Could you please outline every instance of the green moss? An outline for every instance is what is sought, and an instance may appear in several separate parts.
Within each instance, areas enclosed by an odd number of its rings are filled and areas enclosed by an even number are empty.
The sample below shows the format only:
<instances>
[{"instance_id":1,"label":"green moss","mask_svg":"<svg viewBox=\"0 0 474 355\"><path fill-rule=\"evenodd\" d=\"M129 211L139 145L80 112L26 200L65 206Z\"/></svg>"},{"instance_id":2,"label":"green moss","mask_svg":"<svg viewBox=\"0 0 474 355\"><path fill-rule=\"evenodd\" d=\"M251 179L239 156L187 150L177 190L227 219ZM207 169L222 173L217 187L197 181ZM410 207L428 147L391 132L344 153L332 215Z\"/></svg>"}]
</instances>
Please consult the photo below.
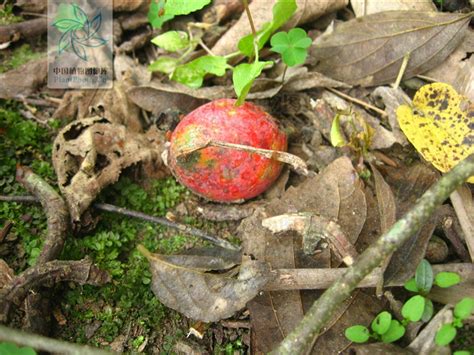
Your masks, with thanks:
<instances>
[{"instance_id":1,"label":"green moss","mask_svg":"<svg viewBox=\"0 0 474 355\"><path fill-rule=\"evenodd\" d=\"M13 5L11 4L5 4L1 6L0 7L0 25L6 25L23 21L23 17L14 15L13 10Z\"/></svg>"},{"instance_id":2,"label":"green moss","mask_svg":"<svg viewBox=\"0 0 474 355\"><path fill-rule=\"evenodd\" d=\"M24 44L10 52L5 51L4 53L0 52L0 73L6 72L6 71L14 69L32 60L39 58L46 54L39 52L34 52L31 48L29 44Z\"/></svg>"}]
</instances>

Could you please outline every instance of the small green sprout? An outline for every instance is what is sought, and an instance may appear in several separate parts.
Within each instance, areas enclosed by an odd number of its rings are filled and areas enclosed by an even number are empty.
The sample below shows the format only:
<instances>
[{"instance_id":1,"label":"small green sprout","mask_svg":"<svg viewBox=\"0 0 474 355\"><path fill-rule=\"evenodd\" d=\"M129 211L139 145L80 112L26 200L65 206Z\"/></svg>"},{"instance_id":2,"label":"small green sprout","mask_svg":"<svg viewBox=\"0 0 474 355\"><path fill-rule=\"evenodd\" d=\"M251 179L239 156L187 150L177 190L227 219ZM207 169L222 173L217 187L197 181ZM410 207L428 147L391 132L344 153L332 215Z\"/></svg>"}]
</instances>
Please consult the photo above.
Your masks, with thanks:
<instances>
[{"instance_id":1,"label":"small green sprout","mask_svg":"<svg viewBox=\"0 0 474 355\"><path fill-rule=\"evenodd\" d=\"M409 291L419 293L407 300L402 307L401 312L403 319L401 322L392 318L391 314L385 310L376 316L371 325L371 330L362 325L357 325L347 328L344 335L350 340L357 343L366 343L370 338L387 343L391 343L397 341L405 334L406 326L411 322L427 322L432 318L434 311L434 307L432 301L426 297L434 284L440 287L450 287L460 282L461 280L458 274L450 272L442 272L434 276L432 268L428 261L422 260L416 270L415 277L407 281L404 286ZM457 304L454 310L454 322L446 324L437 332L435 340L437 345L446 345L450 343L456 335L456 328L462 327L462 321L470 316L474 309L474 299L470 298L466 298Z\"/></svg>"}]
</instances>

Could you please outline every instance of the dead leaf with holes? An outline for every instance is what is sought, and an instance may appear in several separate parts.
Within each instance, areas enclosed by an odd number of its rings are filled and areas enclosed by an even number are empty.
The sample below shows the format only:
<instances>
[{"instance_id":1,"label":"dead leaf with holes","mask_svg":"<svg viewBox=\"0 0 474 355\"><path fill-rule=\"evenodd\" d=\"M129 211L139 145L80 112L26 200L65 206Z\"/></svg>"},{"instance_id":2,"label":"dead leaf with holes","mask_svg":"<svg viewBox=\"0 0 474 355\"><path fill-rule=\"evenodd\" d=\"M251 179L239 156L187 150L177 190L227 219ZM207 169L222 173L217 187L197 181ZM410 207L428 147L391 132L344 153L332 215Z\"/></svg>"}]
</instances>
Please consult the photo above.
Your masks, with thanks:
<instances>
[{"instance_id":1,"label":"dead leaf with holes","mask_svg":"<svg viewBox=\"0 0 474 355\"><path fill-rule=\"evenodd\" d=\"M83 213L90 205L103 188L117 181L123 169L135 164L141 163L150 170L160 171L162 164L160 156L164 142L164 136L152 128L144 134L136 133L129 130L126 126L114 123L109 119L96 116L73 122L62 129L57 136L53 145L53 163L58 179L58 185L67 203L73 220L78 221ZM153 169L148 168L151 164Z\"/></svg>"},{"instance_id":2,"label":"dead leaf with holes","mask_svg":"<svg viewBox=\"0 0 474 355\"><path fill-rule=\"evenodd\" d=\"M244 308L247 302L254 298L267 282L269 275L269 269L266 263L252 260L248 257L244 257L237 277L233 278L226 274L216 274L208 273L171 262L169 257L151 253L140 245L139 250L149 261L152 274L152 290L159 300L168 307L176 310L189 318L206 322L215 322L230 317L236 312Z\"/></svg>"},{"instance_id":3,"label":"dead leaf with holes","mask_svg":"<svg viewBox=\"0 0 474 355\"><path fill-rule=\"evenodd\" d=\"M403 11L387 11L348 21L336 27L333 32L317 37L311 48L311 55L307 63L313 64L313 69L334 79L354 85L373 86L392 82L396 79L405 56L410 55L404 78L408 78L426 71L442 63L451 52L459 45L462 40L471 18L471 14L462 14L431 12Z\"/></svg>"},{"instance_id":4,"label":"dead leaf with holes","mask_svg":"<svg viewBox=\"0 0 474 355\"><path fill-rule=\"evenodd\" d=\"M422 87L416 94L413 100L413 107L402 105L397 110L397 116L401 129L420 154L442 172L448 172L462 160L474 152L474 104L465 97L457 93L450 85L442 83L433 83ZM467 181L474 184L474 175Z\"/></svg>"}]
</instances>

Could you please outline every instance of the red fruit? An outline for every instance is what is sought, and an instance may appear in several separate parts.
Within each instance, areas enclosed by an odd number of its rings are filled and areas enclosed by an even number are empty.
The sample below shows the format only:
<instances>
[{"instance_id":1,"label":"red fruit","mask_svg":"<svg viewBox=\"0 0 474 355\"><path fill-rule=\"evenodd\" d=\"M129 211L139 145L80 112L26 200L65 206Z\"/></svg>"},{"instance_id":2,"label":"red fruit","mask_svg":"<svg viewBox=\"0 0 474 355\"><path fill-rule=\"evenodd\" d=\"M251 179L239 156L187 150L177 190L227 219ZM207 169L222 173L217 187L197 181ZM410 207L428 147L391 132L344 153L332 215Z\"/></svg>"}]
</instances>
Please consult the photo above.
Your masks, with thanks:
<instances>
[{"instance_id":1,"label":"red fruit","mask_svg":"<svg viewBox=\"0 0 474 355\"><path fill-rule=\"evenodd\" d=\"M194 148L204 146L206 142L214 141L245 145L257 148L285 151L287 146L285 134L280 131L273 117L255 105L247 102L240 106L234 106L235 100L231 99L219 99L201 106L184 117L171 135L169 161L169 165L176 178L184 185L197 194L214 201L225 202L231 202L254 197L266 190L277 178L281 172L282 164L275 160L269 159L257 154L230 148L215 147L211 146L196 150ZM182 152L194 151L188 154Z\"/></svg>"}]
</instances>

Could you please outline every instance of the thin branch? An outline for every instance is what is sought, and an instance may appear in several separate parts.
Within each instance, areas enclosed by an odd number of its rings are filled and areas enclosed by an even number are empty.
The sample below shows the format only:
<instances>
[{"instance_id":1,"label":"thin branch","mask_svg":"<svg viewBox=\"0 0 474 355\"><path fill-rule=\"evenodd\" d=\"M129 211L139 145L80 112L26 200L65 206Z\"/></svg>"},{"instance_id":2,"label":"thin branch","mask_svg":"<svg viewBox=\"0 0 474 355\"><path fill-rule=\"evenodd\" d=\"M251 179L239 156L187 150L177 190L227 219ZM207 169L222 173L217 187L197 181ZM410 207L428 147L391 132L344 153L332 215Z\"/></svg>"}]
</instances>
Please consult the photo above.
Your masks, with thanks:
<instances>
[{"instance_id":1,"label":"thin branch","mask_svg":"<svg viewBox=\"0 0 474 355\"><path fill-rule=\"evenodd\" d=\"M21 331L7 327L3 325L0 325L0 341L5 341L12 342L18 345L31 347L38 350L54 353L72 355L109 355L113 353L86 345L80 345L59 340Z\"/></svg>"},{"instance_id":2,"label":"thin branch","mask_svg":"<svg viewBox=\"0 0 474 355\"><path fill-rule=\"evenodd\" d=\"M166 218L151 216L140 212L127 209L104 203L97 203L92 206L99 210L116 213L135 218L137 218L178 230L186 234L198 237L224 248L234 250L239 250L241 248L227 241L216 236L210 235L199 229L183 224L170 221ZM10 202L31 203L36 203L39 201L33 196L4 196L0 195L0 201Z\"/></svg>"},{"instance_id":3,"label":"thin branch","mask_svg":"<svg viewBox=\"0 0 474 355\"><path fill-rule=\"evenodd\" d=\"M397 249L409 238L426 223L437 207L448 198L451 193L465 181L474 174L474 154L472 154L453 169L445 175L421 197L411 210L393 225L389 231L385 233L374 243L364 251L354 265L348 268L344 274L331 285L311 307L302 320L297 326L272 353L277 354L300 354L310 349L315 339L341 303L350 297L351 293L363 279L382 263L385 258Z\"/></svg>"},{"instance_id":4,"label":"thin branch","mask_svg":"<svg viewBox=\"0 0 474 355\"><path fill-rule=\"evenodd\" d=\"M387 117L388 115L386 112L366 102L350 96L336 89L327 87L327 90L339 96L357 104L361 106L365 107L378 113L383 117Z\"/></svg>"},{"instance_id":5,"label":"thin branch","mask_svg":"<svg viewBox=\"0 0 474 355\"><path fill-rule=\"evenodd\" d=\"M346 268L323 268L305 269L277 269L270 271L271 278L264 288L265 291L300 290L325 289L329 288L331 284L343 276L349 270ZM454 272L460 275L461 279L468 282L474 280L474 264L468 263L452 263L448 264L433 265L432 267L435 274L442 272ZM380 278L381 269L377 268L367 275L356 287L359 288L375 288ZM396 279L391 279L384 287L396 287L403 286L407 280L398 278Z\"/></svg>"},{"instance_id":6,"label":"thin branch","mask_svg":"<svg viewBox=\"0 0 474 355\"><path fill-rule=\"evenodd\" d=\"M56 259L62 251L68 227L69 215L68 209L62 197L45 181L39 176L34 173L28 168L20 166L17 170L16 178L26 189L38 198L44 210L47 217L47 235L40 254L36 263L44 263Z\"/></svg>"}]
</instances>

